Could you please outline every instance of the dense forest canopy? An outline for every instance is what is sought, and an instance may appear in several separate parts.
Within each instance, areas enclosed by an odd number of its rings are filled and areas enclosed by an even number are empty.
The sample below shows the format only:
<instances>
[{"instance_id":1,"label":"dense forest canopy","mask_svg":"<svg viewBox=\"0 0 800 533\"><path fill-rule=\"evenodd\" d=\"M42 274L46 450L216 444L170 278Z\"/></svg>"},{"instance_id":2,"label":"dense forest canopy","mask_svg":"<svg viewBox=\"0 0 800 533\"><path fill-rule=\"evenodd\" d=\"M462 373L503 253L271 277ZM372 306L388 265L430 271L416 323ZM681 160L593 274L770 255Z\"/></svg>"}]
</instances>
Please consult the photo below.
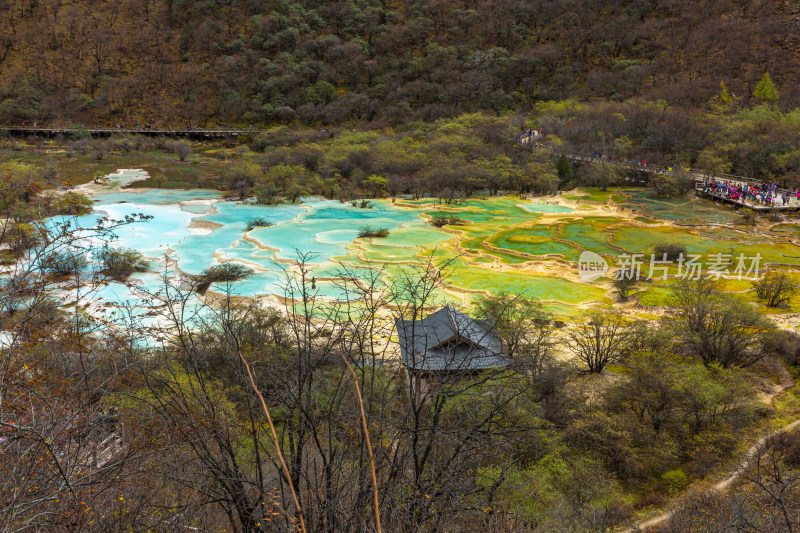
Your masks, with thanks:
<instances>
[{"instance_id":1,"label":"dense forest canopy","mask_svg":"<svg viewBox=\"0 0 800 533\"><path fill-rule=\"evenodd\" d=\"M496 112L532 105L535 101L571 97L621 100L639 97L692 106L706 102L724 81L733 95L748 101L765 71L781 89L779 105L789 109L800 103L800 89L790 82L797 78L797 4L768 0L677 2L673 1L436 0L428 1L351 0L338 2L229 0L120 0L115 2L80 0L0 0L0 122L82 122L182 124L265 124L299 121L309 124L364 122L392 123L434 119L477 110Z\"/></svg>"}]
</instances>

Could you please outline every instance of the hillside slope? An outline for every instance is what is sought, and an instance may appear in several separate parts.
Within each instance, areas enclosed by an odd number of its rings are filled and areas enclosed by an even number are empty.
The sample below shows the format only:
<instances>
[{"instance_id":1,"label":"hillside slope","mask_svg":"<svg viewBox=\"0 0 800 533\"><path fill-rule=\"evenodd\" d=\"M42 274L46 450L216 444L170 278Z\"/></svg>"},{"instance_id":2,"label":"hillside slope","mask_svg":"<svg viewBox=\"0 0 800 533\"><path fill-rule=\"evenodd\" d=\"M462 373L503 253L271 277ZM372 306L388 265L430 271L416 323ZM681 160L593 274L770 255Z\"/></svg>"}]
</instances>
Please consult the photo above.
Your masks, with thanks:
<instances>
[{"instance_id":1,"label":"hillside slope","mask_svg":"<svg viewBox=\"0 0 800 533\"><path fill-rule=\"evenodd\" d=\"M790 108L800 103L800 88L791 82L798 74L795 4L774 0L673 1L585 0L575 2L499 0L440 0L400 2L387 0L315 1L193 0L0 0L0 124L26 120L55 123L67 121L180 124L263 124L298 120L305 123L395 122L429 120L465 111L517 109L539 99L582 98L621 99L640 96L690 106L704 102L724 80L735 95L747 99L766 70L781 89L781 105Z\"/></svg>"}]
</instances>

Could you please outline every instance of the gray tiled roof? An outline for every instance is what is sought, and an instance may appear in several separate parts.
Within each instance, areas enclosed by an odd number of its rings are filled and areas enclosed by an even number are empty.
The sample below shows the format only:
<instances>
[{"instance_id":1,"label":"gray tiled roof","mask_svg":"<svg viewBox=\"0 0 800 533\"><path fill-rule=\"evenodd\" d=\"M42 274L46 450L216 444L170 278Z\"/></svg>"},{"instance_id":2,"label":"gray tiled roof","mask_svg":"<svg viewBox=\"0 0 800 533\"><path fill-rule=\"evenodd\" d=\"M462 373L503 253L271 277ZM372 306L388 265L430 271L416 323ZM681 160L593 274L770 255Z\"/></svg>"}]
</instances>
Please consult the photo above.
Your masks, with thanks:
<instances>
[{"instance_id":1,"label":"gray tiled roof","mask_svg":"<svg viewBox=\"0 0 800 533\"><path fill-rule=\"evenodd\" d=\"M432 371L447 370L453 371L466 370L475 370L505 366L510 363L510 359L502 355L502 343L478 322L450 306L447 306L421 320L404 320L399 318L394 321L397 328L403 365L416 370Z\"/></svg>"}]
</instances>

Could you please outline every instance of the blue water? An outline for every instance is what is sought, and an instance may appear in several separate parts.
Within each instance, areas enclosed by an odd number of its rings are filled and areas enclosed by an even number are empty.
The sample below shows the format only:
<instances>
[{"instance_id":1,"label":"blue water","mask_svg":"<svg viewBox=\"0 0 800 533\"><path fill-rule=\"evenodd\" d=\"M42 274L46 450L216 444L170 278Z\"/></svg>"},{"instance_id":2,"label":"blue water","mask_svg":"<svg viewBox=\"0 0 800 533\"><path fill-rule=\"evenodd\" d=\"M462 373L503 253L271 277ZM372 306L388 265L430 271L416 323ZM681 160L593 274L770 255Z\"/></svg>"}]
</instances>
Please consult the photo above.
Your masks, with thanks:
<instances>
[{"instance_id":1,"label":"blue water","mask_svg":"<svg viewBox=\"0 0 800 533\"><path fill-rule=\"evenodd\" d=\"M341 278L343 267L336 258L346 258L353 277L366 279L370 277L354 256L354 245L361 227L386 228L391 232L402 227L404 231L385 239L364 239L358 246L384 261L394 258L393 246L398 251L412 247L435 245L452 237L446 233L433 230L420 215L426 211L393 206L390 202L377 201L368 210L331 200L309 198L298 204L263 206L242 202L224 201L217 191L201 190L122 189L121 187L143 176L141 171L132 170L115 173L110 181L94 186L95 212L77 219L80 226L86 228L94 227L98 216L118 220L142 214L153 218L119 228L110 246L138 249L150 260L154 271L134 274L126 283L112 282L100 288L94 296L110 306L104 313L110 313L112 307L137 313L149 324L155 325L153 296L163 297L165 283L159 268L177 269L171 277L177 283L178 271L194 276L213 266L233 260L254 270L252 275L235 283L212 285L211 291L242 296L272 295L298 297L298 261L303 260L309 270L307 278L316 277L314 287L305 286L316 295L332 299L345 298ZM568 212L572 209L544 203L520 202L515 207L529 211L533 219L546 212ZM257 217L270 221L274 225L247 230L247 221ZM195 296L189 299L192 306L199 306L201 300ZM507 213L500 206L498 213ZM403 252L406 261L410 254Z\"/></svg>"},{"instance_id":2,"label":"blue water","mask_svg":"<svg viewBox=\"0 0 800 533\"><path fill-rule=\"evenodd\" d=\"M141 204L129 202L106 205L97 205L93 213L79 218L78 223L83 227L91 227L101 215L116 220L122 220L127 216L142 214L152 216L150 220L123 226L116 230L117 239L114 245L137 249L150 258L162 258L170 246L176 245L194 233L188 227L192 219L198 215L183 210L175 206Z\"/></svg>"},{"instance_id":3,"label":"blue water","mask_svg":"<svg viewBox=\"0 0 800 533\"><path fill-rule=\"evenodd\" d=\"M302 254L310 265L324 265L331 257L346 255L348 247L356 236L361 226L385 227L391 230L412 222L423 223L416 213L382 204L372 209L360 209L329 200L310 199L298 205L270 206L249 205L238 202L218 202L214 204L216 213L194 218L199 222L211 222L222 225L206 235L186 235L178 242L171 246L182 271L191 274L198 274L203 270L222 261L237 260L249 266L285 277L283 268L276 260L297 261ZM264 217L275 225L246 231L246 222L255 217ZM255 289L262 286L259 281L250 280L249 285ZM273 293L262 288L252 294L266 294ZM182 218L173 214L170 218ZM182 214L191 217L191 212Z\"/></svg>"},{"instance_id":4,"label":"blue water","mask_svg":"<svg viewBox=\"0 0 800 533\"><path fill-rule=\"evenodd\" d=\"M550 213L562 213L573 212L574 209L567 207L550 204L539 202L532 202L528 203L523 203L517 204L519 207L527 211L535 213L543 212Z\"/></svg>"},{"instance_id":5,"label":"blue water","mask_svg":"<svg viewBox=\"0 0 800 533\"><path fill-rule=\"evenodd\" d=\"M261 206L242 202L218 201L219 193L200 190L178 191L165 190L117 191L95 194L95 211L76 220L82 228L92 228L100 216L122 221L126 216L147 215L153 218L118 228L111 246L137 249L154 262L168 256L183 273L194 275L223 262L236 261L249 267L255 272L245 279L229 285L215 284L210 290L244 296L271 295L292 296L292 284L296 293L297 263L302 257L310 270L310 277L337 278L343 266L330 258L348 255L348 250L362 226L393 229L411 226L427 227L416 211L398 208L381 201L368 210L331 200L307 199L300 204ZM132 276L131 281L139 288L131 290L126 284L113 282L101 288L94 296L105 301L130 308L144 308L149 304L142 295L163 292L164 281L159 273L147 272ZM344 296L339 281L320 279L315 285L314 294L336 299ZM275 225L247 230L247 221L256 217L264 218Z\"/></svg>"}]
</instances>

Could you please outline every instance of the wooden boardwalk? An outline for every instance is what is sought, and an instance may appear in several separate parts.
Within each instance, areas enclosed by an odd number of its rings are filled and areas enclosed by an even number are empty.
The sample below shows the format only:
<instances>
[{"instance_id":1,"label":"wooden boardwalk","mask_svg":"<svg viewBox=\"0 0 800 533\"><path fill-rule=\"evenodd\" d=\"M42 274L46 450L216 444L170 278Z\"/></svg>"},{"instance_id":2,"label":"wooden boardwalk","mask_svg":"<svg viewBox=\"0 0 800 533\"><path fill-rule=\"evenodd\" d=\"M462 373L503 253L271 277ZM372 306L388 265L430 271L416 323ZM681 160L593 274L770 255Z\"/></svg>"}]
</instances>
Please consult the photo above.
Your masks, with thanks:
<instances>
[{"instance_id":1,"label":"wooden boardwalk","mask_svg":"<svg viewBox=\"0 0 800 533\"><path fill-rule=\"evenodd\" d=\"M676 168L660 165L646 164L642 162L583 153L562 150L558 148L533 142L524 134L519 137L518 141L521 146L527 146L533 149L541 149L549 151L554 157L564 156L573 161L584 163L604 163L652 177L656 175L673 175L679 173L684 173L694 180L697 193L703 197L742 208L747 208L759 212L788 211L800 210L800 203L796 196L786 189L778 189L778 196L788 194L790 200L784 205L780 199L774 204L769 205L748 200L734 200L724 195L706 192L703 188L703 184L710 181L725 182L730 185L746 186L747 185L759 187L764 184L762 180L729 174L712 172L693 168Z\"/></svg>"},{"instance_id":2,"label":"wooden boardwalk","mask_svg":"<svg viewBox=\"0 0 800 533\"><path fill-rule=\"evenodd\" d=\"M779 202L773 205L768 205L747 201L734 200L721 195L704 192L702 189L702 184L698 183L696 189L701 196L717 201L743 208L747 208L759 212L788 211L793 211L800 210L800 204L795 196L790 195L788 203L784 205ZM779 194L782 192L779 188Z\"/></svg>"}]
</instances>

